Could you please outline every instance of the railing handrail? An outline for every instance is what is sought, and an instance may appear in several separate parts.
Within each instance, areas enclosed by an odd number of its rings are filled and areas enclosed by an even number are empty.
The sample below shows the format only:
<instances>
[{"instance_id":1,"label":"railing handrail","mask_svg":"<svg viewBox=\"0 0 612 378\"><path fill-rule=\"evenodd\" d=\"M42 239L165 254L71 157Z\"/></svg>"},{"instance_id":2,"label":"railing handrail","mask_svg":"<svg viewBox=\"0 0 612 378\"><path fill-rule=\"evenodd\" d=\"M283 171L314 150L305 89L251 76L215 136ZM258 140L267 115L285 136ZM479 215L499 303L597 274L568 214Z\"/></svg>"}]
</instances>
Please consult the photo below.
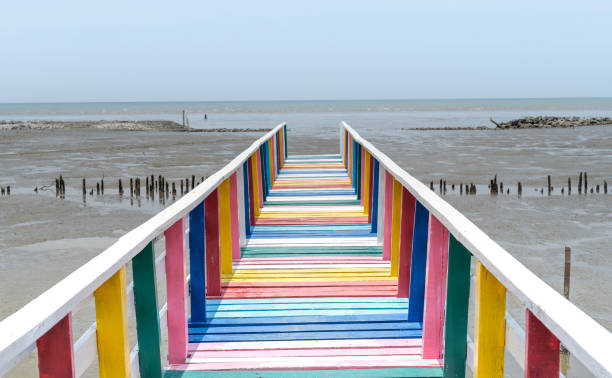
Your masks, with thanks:
<instances>
[{"instance_id":1,"label":"railing handrail","mask_svg":"<svg viewBox=\"0 0 612 378\"><path fill-rule=\"evenodd\" d=\"M612 359L609 354L612 349L612 334L593 319L547 284L494 241L461 213L390 159L387 155L378 150L375 146L363 138L350 126L343 121L339 127L348 131L356 142L364 148L390 173L425 207L447 228L449 232L471 252L501 283L555 335L566 348L597 376L612 376Z\"/></svg>"},{"instance_id":2,"label":"railing handrail","mask_svg":"<svg viewBox=\"0 0 612 378\"><path fill-rule=\"evenodd\" d=\"M263 144L286 124L282 123L257 140L225 166L174 203L120 238L108 248L20 309L0 322L0 370L8 365L13 365L21 359L24 352L43 335L112 276L120 267L126 264L151 241L196 207L217 187L239 169L246 160Z\"/></svg>"}]
</instances>

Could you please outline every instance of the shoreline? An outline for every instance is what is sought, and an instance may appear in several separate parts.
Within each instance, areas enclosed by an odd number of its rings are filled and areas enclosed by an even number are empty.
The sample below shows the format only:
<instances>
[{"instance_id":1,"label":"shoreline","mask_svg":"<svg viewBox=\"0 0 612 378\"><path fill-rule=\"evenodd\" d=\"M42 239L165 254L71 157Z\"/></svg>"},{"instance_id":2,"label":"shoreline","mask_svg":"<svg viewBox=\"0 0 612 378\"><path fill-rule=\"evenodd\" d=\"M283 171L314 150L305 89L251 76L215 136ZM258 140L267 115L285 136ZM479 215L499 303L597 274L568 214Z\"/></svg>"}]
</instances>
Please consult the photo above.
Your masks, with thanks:
<instances>
[{"instance_id":1,"label":"shoreline","mask_svg":"<svg viewBox=\"0 0 612 378\"><path fill-rule=\"evenodd\" d=\"M25 121L6 121L0 121L0 131L9 130L99 130L128 131L162 131L185 132L267 132L271 128L219 128L197 129L184 126L174 121L162 120L110 120L88 121L53 121L47 120Z\"/></svg>"}]
</instances>

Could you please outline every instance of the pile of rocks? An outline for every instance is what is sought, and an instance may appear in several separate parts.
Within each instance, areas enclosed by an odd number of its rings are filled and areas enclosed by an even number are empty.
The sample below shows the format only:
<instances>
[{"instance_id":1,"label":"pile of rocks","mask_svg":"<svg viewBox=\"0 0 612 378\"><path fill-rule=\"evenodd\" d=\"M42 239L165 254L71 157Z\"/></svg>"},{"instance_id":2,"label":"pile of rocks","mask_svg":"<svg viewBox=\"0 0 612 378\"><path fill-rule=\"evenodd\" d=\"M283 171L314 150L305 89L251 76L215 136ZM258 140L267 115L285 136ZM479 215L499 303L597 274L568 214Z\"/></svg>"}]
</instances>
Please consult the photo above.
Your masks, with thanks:
<instances>
[{"instance_id":1,"label":"pile of rocks","mask_svg":"<svg viewBox=\"0 0 612 378\"><path fill-rule=\"evenodd\" d=\"M499 123L491 119L489 120L499 128L504 129L544 128L564 128L580 126L605 125L612 125L612 117L567 117L545 116L540 116L536 117L527 117Z\"/></svg>"}]
</instances>

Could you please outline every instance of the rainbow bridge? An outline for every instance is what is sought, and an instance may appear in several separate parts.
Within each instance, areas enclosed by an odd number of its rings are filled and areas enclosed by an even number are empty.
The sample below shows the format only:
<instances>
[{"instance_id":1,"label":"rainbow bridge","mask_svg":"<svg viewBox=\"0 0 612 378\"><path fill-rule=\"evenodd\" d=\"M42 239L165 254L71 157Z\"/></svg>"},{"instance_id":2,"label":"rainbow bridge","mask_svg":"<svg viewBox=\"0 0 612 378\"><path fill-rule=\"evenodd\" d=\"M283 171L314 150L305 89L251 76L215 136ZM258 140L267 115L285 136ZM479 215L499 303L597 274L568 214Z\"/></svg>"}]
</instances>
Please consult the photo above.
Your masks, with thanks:
<instances>
[{"instance_id":1,"label":"rainbow bridge","mask_svg":"<svg viewBox=\"0 0 612 378\"><path fill-rule=\"evenodd\" d=\"M99 255L0 323L0 376L28 355L36 352L40 377L79 377L96 361L101 377L463 377L469 369L478 377L503 377L505 352L531 377L559 377L560 342L596 376L612 376L612 335L526 268L466 218L362 137L346 123L341 123L337 155L289 156L286 126L279 125L182 198L124 236ZM75 341L73 337L72 316L91 301L95 304L95 323ZM506 312L506 294L514 296L525 309L525 330ZM473 292L474 331L468 332L471 287ZM136 339L130 343L129 320L134 318ZM126 282L129 269L134 282Z\"/></svg>"}]
</instances>

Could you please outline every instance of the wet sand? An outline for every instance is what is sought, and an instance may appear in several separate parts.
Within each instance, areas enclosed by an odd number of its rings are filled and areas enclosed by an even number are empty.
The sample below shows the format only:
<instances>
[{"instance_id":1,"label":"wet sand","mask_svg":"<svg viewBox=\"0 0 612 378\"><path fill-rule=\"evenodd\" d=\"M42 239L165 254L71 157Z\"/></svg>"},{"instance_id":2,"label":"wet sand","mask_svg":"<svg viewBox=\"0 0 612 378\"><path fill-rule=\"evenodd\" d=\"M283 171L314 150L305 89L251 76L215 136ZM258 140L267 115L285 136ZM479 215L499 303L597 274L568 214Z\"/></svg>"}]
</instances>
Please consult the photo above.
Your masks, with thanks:
<instances>
[{"instance_id":1,"label":"wet sand","mask_svg":"<svg viewBox=\"0 0 612 378\"><path fill-rule=\"evenodd\" d=\"M576 129L518 130L510 132L456 131L402 131L356 124L352 126L423 183L445 179L449 188L445 198L541 278L558 290L562 290L564 245L573 249L571 300L608 329L612 329L612 255L609 251L612 225L612 194L576 195L577 174L581 171L589 172L589 187L605 180L612 184L612 130L597 126ZM170 182L193 175L206 177L224 165L260 136L252 133L200 133L192 134L156 131L68 130L0 131L0 186L11 185L12 196L0 198L0 281L0 319L12 313L98 253L124 233L143 222L162 208L158 201L147 201L143 195L140 203L130 204L129 195L121 200L117 193L117 179L161 173ZM289 154L337 153L337 122L311 128L289 127ZM495 173L512 195L489 196L488 191L482 190L475 196L460 196L450 190L450 183L472 182L485 186ZM516 197L516 184L519 180L529 188L544 187L547 174L552 175L555 191L551 197L535 194ZM81 177L87 177L88 187L105 175L105 197L88 196L84 205L81 196ZM35 186L51 185L60 172L66 181L67 195L65 200L57 199L51 191L32 192ZM574 186L571 197L560 195L559 189L571 173ZM76 321L75 339L92 319L90 309L82 314L89 320ZM31 358L12 374L21 375L36 362ZM522 311L516 306L511 311L518 320L522 318ZM584 370L578 369L572 376L584 376Z\"/></svg>"}]
</instances>

